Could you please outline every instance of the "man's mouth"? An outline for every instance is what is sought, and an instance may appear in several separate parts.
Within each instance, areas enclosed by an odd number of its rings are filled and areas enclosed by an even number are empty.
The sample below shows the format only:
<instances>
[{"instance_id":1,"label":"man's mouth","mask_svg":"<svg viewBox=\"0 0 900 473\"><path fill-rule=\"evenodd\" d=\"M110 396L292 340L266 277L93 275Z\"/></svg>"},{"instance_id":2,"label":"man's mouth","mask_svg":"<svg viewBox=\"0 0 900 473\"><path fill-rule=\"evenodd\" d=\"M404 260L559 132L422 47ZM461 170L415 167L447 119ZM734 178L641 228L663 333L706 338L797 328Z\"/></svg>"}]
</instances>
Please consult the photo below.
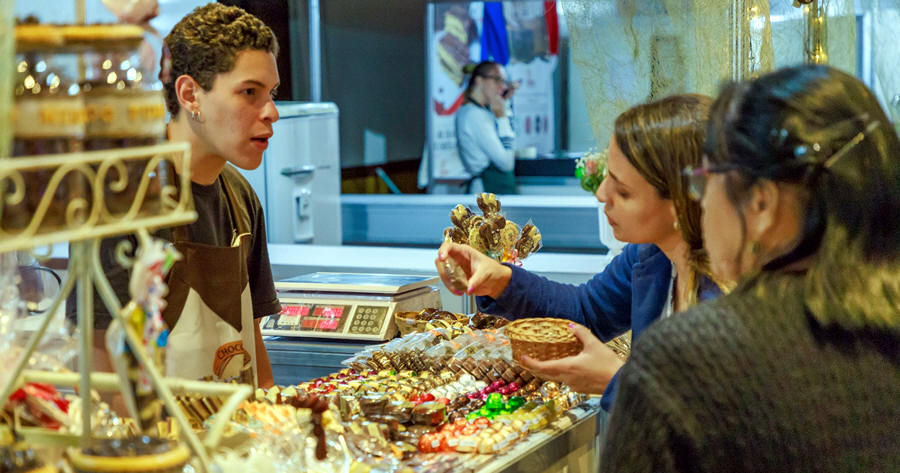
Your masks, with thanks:
<instances>
[{"instance_id":1,"label":"man's mouth","mask_svg":"<svg viewBox=\"0 0 900 473\"><path fill-rule=\"evenodd\" d=\"M262 136L251 137L250 141L254 144L253 145L259 149L264 150L268 147L268 142L271 135L260 135Z\"/></svg>"}]
</instances>

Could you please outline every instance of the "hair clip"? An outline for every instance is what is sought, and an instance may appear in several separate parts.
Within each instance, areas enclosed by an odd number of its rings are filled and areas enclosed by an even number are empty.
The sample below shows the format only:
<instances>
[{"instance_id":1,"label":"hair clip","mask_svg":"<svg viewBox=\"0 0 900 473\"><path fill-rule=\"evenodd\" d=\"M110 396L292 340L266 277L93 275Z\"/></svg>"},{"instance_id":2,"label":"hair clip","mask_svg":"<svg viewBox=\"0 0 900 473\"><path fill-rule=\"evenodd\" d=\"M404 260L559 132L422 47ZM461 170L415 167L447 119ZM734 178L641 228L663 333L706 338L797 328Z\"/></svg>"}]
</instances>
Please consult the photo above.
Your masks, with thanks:
<instances>
[{"instance_id":1,"label":"hair clip","mask_svg":"<svg viewBox=\"0 0 900 473\"><path fill-rule=\"evenodd\" d=\"M823 167L827 169L832 167L839 159L845 155L865 138L865 136L873 131L880 125L880 121L873 121L868 124L864 130L858 133L835 153L822 163Z\"/></svg>"}]
</instances>

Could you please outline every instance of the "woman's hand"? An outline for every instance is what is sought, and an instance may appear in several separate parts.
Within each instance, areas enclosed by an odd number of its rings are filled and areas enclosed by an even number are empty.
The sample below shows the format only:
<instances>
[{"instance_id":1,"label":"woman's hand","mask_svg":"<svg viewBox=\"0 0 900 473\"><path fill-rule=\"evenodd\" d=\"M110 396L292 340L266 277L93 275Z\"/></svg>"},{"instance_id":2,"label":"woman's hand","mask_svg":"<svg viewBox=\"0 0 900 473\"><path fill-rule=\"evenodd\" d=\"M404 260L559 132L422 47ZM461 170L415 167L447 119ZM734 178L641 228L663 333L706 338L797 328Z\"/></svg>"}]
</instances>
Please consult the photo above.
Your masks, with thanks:
<instances>
[{"instance_id":1,"label":"woman's hand","mask_svg":"<svg viewBox=\"0 0 900 473\"><path fill-rule=\"evenodd\" d=\"M451 276L446 272L445 263L450 258L460 266L465 274L466 279L467 293L479 296L489 296L496 299L508 286L512 271L509 267L501 264L468 246L446 241L440 247L438 256L435 261L435 265L443 283L457 295L463 295L452 290Z\"/></svg>"},{"instance_id":2,"label":"woman's hand","mask_svg":"<svg viewBox=\"0 0 900 473\"><path fill-rule=\"evenodd\" d=\"M502 95L496 95L489 98L489 105L492 111L496 118L502 118L506 116L507 110L507 101Z\"/></svg>"},{"instance_id":3,"label":"woman's hand","mask_svg":"<svg viewBox=\"0 0 900 473\"><path fill-rule=\"evenodd\" d=\"M570 324L569 328L573 333L583 344L583 351L577 355L555 360L542 361L526 356L522 356L519 363L540 378L565 383L575 391L588 394L601 394L617 371L624 365L623 361L607 346L590 332L586 327L576 324Z\"/></svg>"}]
</instances>

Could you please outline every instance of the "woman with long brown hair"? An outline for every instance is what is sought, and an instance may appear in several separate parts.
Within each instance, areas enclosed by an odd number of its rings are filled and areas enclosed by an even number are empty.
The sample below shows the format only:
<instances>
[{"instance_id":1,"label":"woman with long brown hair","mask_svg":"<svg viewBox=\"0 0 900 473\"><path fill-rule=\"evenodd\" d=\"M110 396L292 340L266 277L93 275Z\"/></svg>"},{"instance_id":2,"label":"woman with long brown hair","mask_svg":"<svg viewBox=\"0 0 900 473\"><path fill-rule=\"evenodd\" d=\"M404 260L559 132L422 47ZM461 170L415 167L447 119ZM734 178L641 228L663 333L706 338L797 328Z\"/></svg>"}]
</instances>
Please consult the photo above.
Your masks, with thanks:
<instances>
[{"instance_id":1,"label":"woman with long brown hair","mask_svg":"<svg viewBox=\"0 0 900 473\"><path fill-rule=\"evenodd\" d=\"M477 295L480 310L510 318L531 317L554 317L568 319L586 326L589 331L577 326L571 327L585 347L581 354L559 360L541 362L526 358L519 362L544 377L565 382L580 392L604 393L602 404L608 411L614 399L615 384L614 376L623 363L601 340L607 341L630 330L634 340L654 321L721 293L720 286L711 279L700 231L700 209L698 203L690 199L682 168L700 163L706 121L712 101L709 97L697 95L679 95L631 108L618 117L609 147L608 173L596 193L617 239L630 243L603 271L584 284L576 286L553 282L512 265L500 264L468 246L447 242L440 248L436 265L446 285L450 287L442 262L450 257L462 267L468 279L468 293Z\"/></svg>"}]
</instances>

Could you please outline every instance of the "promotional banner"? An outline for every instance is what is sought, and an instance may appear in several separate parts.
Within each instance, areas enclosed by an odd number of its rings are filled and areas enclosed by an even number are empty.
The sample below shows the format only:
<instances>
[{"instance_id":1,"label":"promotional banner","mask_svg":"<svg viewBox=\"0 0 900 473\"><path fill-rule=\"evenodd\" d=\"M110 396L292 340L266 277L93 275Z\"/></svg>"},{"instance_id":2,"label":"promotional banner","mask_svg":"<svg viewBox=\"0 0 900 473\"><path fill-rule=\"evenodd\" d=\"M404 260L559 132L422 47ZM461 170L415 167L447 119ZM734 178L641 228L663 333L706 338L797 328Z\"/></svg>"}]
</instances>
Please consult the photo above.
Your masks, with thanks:
<instances>
[{"instance_id":1,"label":"promotional banner","mask_svg":"<svg viewBox=\"0 0 900 473\"><path fill-rule=\"evenodd\" d=\"M513 127L516 133L515 149L520 150L533 147L540 153L552 152L555 148L555 101L553 79L557 64L556 53L558 47L556 2L536 1L520 2L477 2L435 3L434 24L429 26L430 49L427 53L428 60L430 132L428 142L433 168L429 171L432 181L469 180L458 153L454 114L464 102L463 96L468 78L463 72L465 64L491 60L506 66L508 79L520 83L519 88L511 101Z\"/></svg>"}]
</instances>

